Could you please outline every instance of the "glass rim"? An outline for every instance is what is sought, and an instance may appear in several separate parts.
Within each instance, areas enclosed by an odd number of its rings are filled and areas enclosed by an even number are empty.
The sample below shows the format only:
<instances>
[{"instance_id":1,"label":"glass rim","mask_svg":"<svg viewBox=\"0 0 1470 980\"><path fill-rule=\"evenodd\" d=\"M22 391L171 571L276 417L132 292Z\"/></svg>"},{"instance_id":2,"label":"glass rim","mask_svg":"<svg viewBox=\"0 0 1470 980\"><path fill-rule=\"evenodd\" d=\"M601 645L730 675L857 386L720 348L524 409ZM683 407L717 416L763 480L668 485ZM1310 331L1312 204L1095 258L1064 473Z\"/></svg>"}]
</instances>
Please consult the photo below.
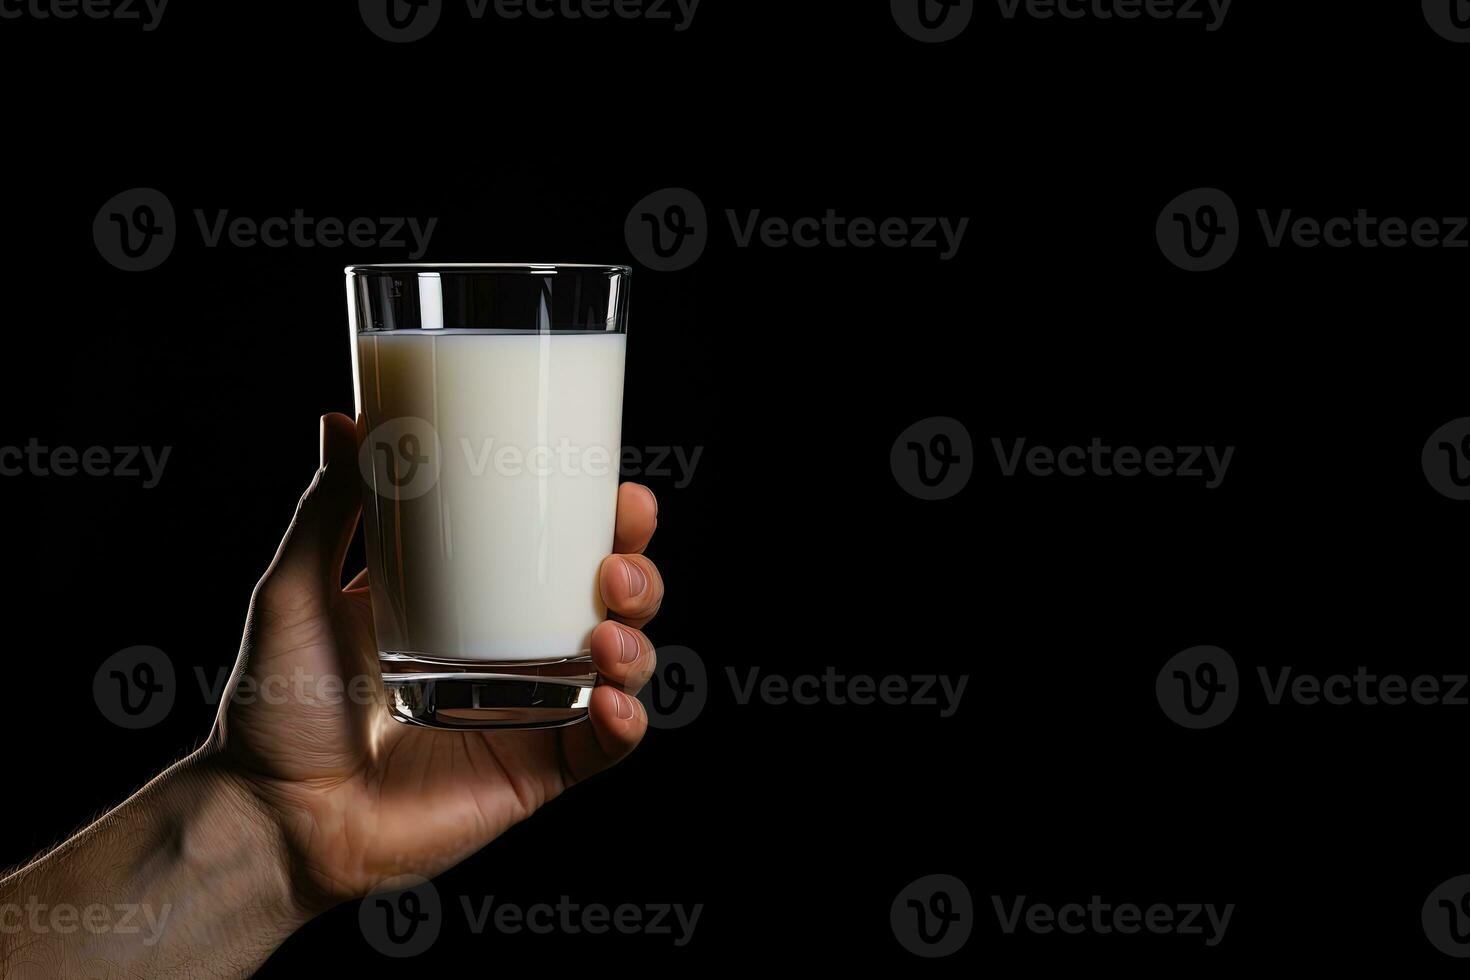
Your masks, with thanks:
<instances>
[{"instance_id":1,"label":"glass rim","mask_svg":"<svg viewBox=\"0 0 1470 980\"><path fill-rule=\"evenodd\" d=\"M350 276L374 274L408 273L497 274L554 275L564 271L582 273L601 273L611 275L630 275L633 267L626 265L583 263L559 263L513 262L509 263L380 263L354 264L345 267L344 272Z\"/></svg>"}]
</instances>

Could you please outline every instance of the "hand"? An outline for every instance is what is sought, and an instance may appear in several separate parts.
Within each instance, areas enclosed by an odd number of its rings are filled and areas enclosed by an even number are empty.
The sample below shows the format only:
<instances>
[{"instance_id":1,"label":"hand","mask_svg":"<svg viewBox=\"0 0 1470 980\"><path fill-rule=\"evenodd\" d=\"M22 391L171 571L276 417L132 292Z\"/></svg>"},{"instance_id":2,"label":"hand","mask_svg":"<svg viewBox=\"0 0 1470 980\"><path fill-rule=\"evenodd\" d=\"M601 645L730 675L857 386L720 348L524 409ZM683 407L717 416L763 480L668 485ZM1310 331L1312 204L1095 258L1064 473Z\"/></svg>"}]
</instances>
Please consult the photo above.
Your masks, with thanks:
<instances>
[{"instance_id":1,"label":"hand","mask_svg":"<svg viewBox=\"0 0 1470 980\"><path fill-rule=\"evenodd\" d=\"M386 712L364 576L340 588L343 559L358 520L360 492L354 423L343 415L321 419L322 463L270 568L255 590L237 665L209 741L57 848L0 879L0 977L143 976L165 980L249 976L294 929L331 904L368 893L401 874L433 875L459 861L572 785L619 760L636 746L646 729L647 717L634 697L654 668L654 651L639 629L659 608L664 589L656 568L641 554L656 526L656 502L646 487L620 487L613 555L600 567L600 588L613 620L594 629L590 649L600 674L586 723L542 731L448 732L400 725ZM59 926L53 913L140 909L148 930L91 922L86 930Z\"/></svg>"},{"instance_id":2,"label":"hand","mask_svg":"<svg viewBox=\"0 0 1470 980\"><path fill-rule=\"evenodd\" d=\"M619 487L614 553L599 572L601 593L611 616L592 633L591 654L600 675L586 722L563 728L534 731L447 732L393 722L385 709L365 574L341 588L344 557L359 518L361 491L353 420L335 413L321 420L321 465L270 567L255 590L237 664L205 753L243 783L280 825L292 893L306 915L369 892L385 880L405 873L429 877L459 862L574 784L616 763L636 746L646 730L646 713L634 696L654 670L655 651L640 629L658 611L664 588L656 567L642 554L657 524L657 504L649 489L632 483ZM323 688L322 678L340 678L346 687ZM255 696L233 697L244 681Z\"/></svg>"}]
</instances>

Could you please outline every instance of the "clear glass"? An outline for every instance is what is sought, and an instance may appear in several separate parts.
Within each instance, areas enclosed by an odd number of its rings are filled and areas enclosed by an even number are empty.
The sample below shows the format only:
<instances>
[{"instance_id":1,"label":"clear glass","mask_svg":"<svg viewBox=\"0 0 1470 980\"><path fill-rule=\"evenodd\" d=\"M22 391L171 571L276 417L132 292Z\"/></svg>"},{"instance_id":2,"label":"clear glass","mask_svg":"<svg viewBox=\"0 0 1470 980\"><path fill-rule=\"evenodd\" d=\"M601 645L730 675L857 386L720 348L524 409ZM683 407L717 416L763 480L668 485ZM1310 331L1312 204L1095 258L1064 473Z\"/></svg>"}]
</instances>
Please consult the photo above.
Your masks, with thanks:
<instances>
[{"instance_id":1,"label":"clear glass","mask_svg":"<svg viewBox=\"0 0 1470 980\"><path fill-rule=\"evenodd\" d=\"M590 632L605 616L596 575L613 542L621 437L621 417L630 269L620 266L538 264L352 265L347 276L368 567L377 641L390 710L399 721L439 728L549 727L582 721L596 677L589 655Z\"/></svg>"}]
</instances>

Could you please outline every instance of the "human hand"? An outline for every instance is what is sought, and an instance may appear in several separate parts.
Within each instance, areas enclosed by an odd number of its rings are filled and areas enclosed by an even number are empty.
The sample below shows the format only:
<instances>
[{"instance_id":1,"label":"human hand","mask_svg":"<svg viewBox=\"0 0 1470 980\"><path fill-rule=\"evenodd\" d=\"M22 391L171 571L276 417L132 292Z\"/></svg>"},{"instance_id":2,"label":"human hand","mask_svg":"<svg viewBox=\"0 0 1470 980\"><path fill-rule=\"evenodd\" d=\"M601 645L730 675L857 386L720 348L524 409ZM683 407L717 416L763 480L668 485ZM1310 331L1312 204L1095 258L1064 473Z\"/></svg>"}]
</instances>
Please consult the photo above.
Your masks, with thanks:
<instances>
[{"instance_id":1,"label":"human hand","mask_svg":"<svg viewBox=\"0 0 1470 980\"><path fill-rule=\"evenodd\" d=\"M600 590L611 617L592 632L591 655L600 675L585 723L537 731L441 731L395 723L385 709L365 573L341 588L343 561L361 512L356 427L347 416L332 414L321 419L321 464L271 565L254 592L239 657L210 739L201 752L255 795L279 826L292 894L306 915L369 892L385 880L404 874L431 876L460 861L570 787L620 760L640 742L648 721L635 695L655 668L654 649L640 629L658 610L665 590L657 568L642 553L657 525L657 504L648 488L628 483L619 488L614 551L599 571ZM278 695L236 697L242 683L251 691Z\"/></svg>"}]
</instances>

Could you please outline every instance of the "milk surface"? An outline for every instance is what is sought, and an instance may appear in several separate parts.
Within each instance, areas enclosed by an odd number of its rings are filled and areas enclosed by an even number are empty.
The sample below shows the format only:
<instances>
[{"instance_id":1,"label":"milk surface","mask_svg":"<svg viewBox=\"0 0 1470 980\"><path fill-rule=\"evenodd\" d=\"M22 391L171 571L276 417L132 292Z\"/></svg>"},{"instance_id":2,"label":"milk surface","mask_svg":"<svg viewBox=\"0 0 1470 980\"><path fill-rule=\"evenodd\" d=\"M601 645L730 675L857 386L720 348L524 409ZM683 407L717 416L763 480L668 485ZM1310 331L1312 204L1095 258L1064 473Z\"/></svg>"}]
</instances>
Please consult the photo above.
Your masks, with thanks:
<instances>
[{"instance_id":1,"label":"milk surface","mask_svg":"<svg viewBox=\"0 0 1470 980\"><path fill-rule=\"evenodd\" d=\"M493 333L450 330L377 331L357 335L357 406L366 424L364 517L373 610L379 651L453 661L539 661L586 655L591 631L605 616L596 573L613 544L626 336L614 333Z\"/></svg>"}]
</instances>

